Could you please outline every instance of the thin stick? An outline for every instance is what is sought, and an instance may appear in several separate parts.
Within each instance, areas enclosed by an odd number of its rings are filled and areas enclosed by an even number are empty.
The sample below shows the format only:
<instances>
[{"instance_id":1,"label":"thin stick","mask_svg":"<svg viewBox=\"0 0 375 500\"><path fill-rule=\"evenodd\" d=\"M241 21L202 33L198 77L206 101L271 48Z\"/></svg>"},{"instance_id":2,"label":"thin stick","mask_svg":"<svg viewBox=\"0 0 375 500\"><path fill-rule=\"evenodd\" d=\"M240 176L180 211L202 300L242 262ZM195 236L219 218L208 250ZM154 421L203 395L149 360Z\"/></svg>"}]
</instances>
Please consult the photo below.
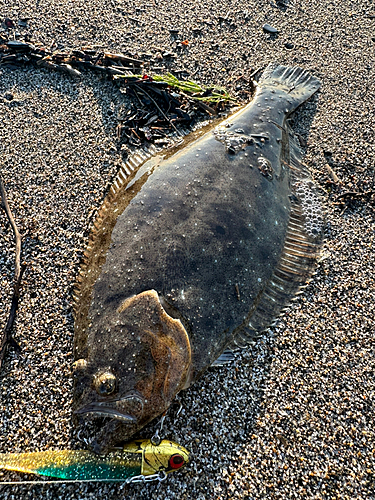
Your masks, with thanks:
<instances>
[{"instance_id":1,"label":"thin stick","mask_svg":"<svg viewBox=\"0 0 375 500\"><path fill-rule=\"evenodd\" d=\"M3 182L0 175L0 185L1 205L5 212L12 227L14 233L16 244L15 267L15 276L14 289L10 312L0 345L0 368L1 368L4 358L6 350L8 345L11 345L18 350L21 348L11 335L11 332L18 307L20 292L20 286L23 274L27 265L24 264L20 265L21 255L21 236L16 225L14 218L9 206Z\"/></svg>"},{"instance_id":2,"label":"thin stick","mask_svg":"<svg viewBox=\"0 0 375 500\"><path fill-rule=\"evenodd\" d=\"M200 101L196 101L198 105L201 109L203 109L211 115L217 115L217 111L215 109Z\"/></svg>"},{"instance_id":3,"label":"thin stick","mask_svg":"<svg viewBox=\"0 0 375 500\"><path fill-rule=\"evenodd\" d=\"M335 184L337 184L341 182L340 180L330 165L328 163L324 165L327 172Z\"/></svg>"},{"instance_id":4,"label":"thin stick","mask_svg":"<svg viewBox=\"0 0 375 500\"><path fill-rule=\"evenodd\" d=\"M139 90L137 91L143 92L153 103L156 107L161 113L168 122L174 129L179 136L182 137L184 137L183 136L178 130L168 117L162 110L158 105L154 99L143 89L139 87L139 86L135 84L134 86Z\"/></svg>"},{"instance_id":5,"label":"thin stick","mask_svg":"<svg viewBox=\"0 0 375 500\"><path fill-rule=\"evenodd\" d=\"M20 286L23 274L26 268L26 264L22 264L19 276L17 281L14 286L14 290L12 300L11 307L7 323L1 340L0 347L0 370L5 356L7 346L10 345L18 351L22 350L19 345L11 335L11 331L15 320L17 309L18 309Z\"/></svg>"},{"instance_id":6,"label":"thin stick","mask_svg":"<svg viewBox=\"0 0 375 500\"><path fill-rule=\"evenodd\" d=\"M347 191L343 193L338 195L335 199L336 201L342 198L349 196L355 198L359 198L368 196L372 196L375 192L374 190L370 190L362 192L352 191Z\"/></svg>"},{"instance_id":7,"label":"thin stick","mask_svg":"<svg viewBox=\"0 0 375 500\"><path fill-rule=\"evenodd\" d=\"M124 62L133 64L137 66L140 66L144 64L144 62L145 61L136 59L126 56L122 54L114 54L106 52L104 52L104 57L108 58L109 59L122 61Z\"/></svg>"},{"instance_id":8,"label":"thin stick","mask_svg":"<svg viewBox=\"0 0 375 500\"><path fill-rule=\"evenodd\" d=\"M21 245L21 236L16 225L15 221L9 206L4 186L3 181L0 175L0 186L1 206L5 211L13 230L16 242L15 270L15 281L17 281L19 277L20 273L20 267Z\"/></svg>"}]
</instances>

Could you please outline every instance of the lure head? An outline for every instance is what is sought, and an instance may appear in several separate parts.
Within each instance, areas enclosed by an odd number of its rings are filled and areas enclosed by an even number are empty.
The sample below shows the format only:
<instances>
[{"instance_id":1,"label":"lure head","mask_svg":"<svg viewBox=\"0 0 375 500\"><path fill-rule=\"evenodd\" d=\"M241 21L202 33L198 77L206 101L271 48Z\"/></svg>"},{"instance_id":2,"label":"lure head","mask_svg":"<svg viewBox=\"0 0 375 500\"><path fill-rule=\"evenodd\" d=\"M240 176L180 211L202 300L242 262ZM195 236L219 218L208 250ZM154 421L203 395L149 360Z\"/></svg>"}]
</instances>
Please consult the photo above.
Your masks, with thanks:
<instances>
[{"instance_id":1,"label":"lure head","mask_svg":"<svg viewBox=\"0 0 375 500\"><path fill-rule=\"evenodd\" d=\"M142 453L142 457L141 474L145 476L155 474L162 471L168 474L169 473L178 470L184 466L189 462L189 452L183 447L169 440L163 440L157 445L152 444L151 440L136 440L124 446L123 451L132 453Z\"/></svg>"},{"instance_id":2,"label":"lure head","mask_svg":"<svg viewBox=\"0 0 375 500\"><path fill-rule=\"evenodd\" d=\"M96 437L93 447L96 452L103 453L121 441L125 441L150 421L162 413L168 408L175 396L183 387L186 380L191 360L190 344L187 332L180 321L173 318L167 314L160 303L158 295L153 289L125 300L117 310L115 319L106 330L94 331L88 339L88 358L75 361L74 368L76 378L75 413L89 418L98 417L110 417L111 419Z\"/></svg>"}]
</instances>

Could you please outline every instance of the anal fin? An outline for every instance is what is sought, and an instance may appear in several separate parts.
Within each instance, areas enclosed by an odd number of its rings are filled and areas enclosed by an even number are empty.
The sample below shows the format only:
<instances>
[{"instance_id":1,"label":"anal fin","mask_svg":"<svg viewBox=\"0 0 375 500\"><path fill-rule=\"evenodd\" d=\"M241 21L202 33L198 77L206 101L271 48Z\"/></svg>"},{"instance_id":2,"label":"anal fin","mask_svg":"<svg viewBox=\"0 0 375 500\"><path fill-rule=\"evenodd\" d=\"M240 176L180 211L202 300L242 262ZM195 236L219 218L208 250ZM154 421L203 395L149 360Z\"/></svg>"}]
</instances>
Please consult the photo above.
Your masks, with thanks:
<instances>
[{"instance_id":1,"label":"anal fin","mask_svg":"<svg viewBox=\"0 0 375 500\"><path fill-rule=\"evenodd\" d=\"M211 366L216 367L220 367L222 366L230 363L235 359L233 351L230 349L226 349L212 364Z\"/></svg>"},{"instance_id":2,"label":"anal fin","mask_svg":"<svg viewBox=\"0 0 375 500\"><path fill-rule=\"evenodd\" d=\"M246 320L234 331L234 338L228 347L234 350L244 348L251 344L261 333L274 323L277 318L306 284L313 273L322 247L324 223L324 216L320 196L311 178L308 168L302 163L300 148L292 132L289 130L289 156L285 162L290 168L289 172L291 189L290 198L291 202L288 226L285 236L283 249L277 266L264 288L259 294L250 310Z\"/></svg>"}]
</instances>

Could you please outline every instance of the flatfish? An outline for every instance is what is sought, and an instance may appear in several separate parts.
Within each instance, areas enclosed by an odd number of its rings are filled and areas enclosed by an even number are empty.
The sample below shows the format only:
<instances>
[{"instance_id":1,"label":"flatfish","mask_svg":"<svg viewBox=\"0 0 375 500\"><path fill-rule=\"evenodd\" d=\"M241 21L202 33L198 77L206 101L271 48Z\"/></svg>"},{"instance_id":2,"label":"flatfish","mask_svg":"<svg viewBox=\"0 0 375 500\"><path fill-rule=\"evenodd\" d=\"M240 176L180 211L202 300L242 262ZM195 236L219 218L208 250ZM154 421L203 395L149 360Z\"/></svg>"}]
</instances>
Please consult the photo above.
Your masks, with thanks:
<instances>
[{"instance_id":1,"label":"flatfish","mask_svg":"<svg viewBox=\"0 0 375 500\"><path fill-rule=\"evenodd\" d=\"M260 80L253 101L221 124L191 140L187 137L184 145L165 157L144 152L129 161L119 173L98 215L80 275L76 294L74 362L75 390L74 413L85 418L110 417L93 442L94 450L101 453L117 443L128 439L148 422L166 410L178 392L190 386L208 367L230 359L232 350L245 347L273 322L311 275L321 246L324 219L320 199L306 166L302 163L299 144L288 123L288 117L320 88L320 81L302 68L270 64Z\"/></svg>"}]
</instances>

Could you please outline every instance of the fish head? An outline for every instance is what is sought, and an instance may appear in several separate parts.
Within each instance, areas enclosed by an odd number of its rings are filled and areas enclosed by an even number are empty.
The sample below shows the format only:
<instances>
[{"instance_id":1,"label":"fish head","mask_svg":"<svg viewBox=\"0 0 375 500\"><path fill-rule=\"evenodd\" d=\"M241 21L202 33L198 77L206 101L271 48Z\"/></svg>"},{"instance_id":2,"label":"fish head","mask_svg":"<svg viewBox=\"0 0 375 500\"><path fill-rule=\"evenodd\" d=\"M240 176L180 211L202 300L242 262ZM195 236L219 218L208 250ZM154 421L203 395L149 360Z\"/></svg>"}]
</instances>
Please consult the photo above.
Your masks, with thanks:
<instances>
[{"instance_id":1,"label":"fish head","mask_svg":"<svg viewBox=\"0 0 375 500\"><path fill-rule=\"evenodd\" d=\"M148 290L124 301L116 311L116 319L105 331L97 332L90 338L87 358L76 361L73 367L76 380L75 413L87 418L110 417L111 419L96 438L95 451L102 452L122 441L128 440L132 435L154 418L162 413L168 408L175 396L184 386L191 363L191 353L189 337L180 320L172 318L163 308L156 291Z\"/></svg>"}]
</instances>

